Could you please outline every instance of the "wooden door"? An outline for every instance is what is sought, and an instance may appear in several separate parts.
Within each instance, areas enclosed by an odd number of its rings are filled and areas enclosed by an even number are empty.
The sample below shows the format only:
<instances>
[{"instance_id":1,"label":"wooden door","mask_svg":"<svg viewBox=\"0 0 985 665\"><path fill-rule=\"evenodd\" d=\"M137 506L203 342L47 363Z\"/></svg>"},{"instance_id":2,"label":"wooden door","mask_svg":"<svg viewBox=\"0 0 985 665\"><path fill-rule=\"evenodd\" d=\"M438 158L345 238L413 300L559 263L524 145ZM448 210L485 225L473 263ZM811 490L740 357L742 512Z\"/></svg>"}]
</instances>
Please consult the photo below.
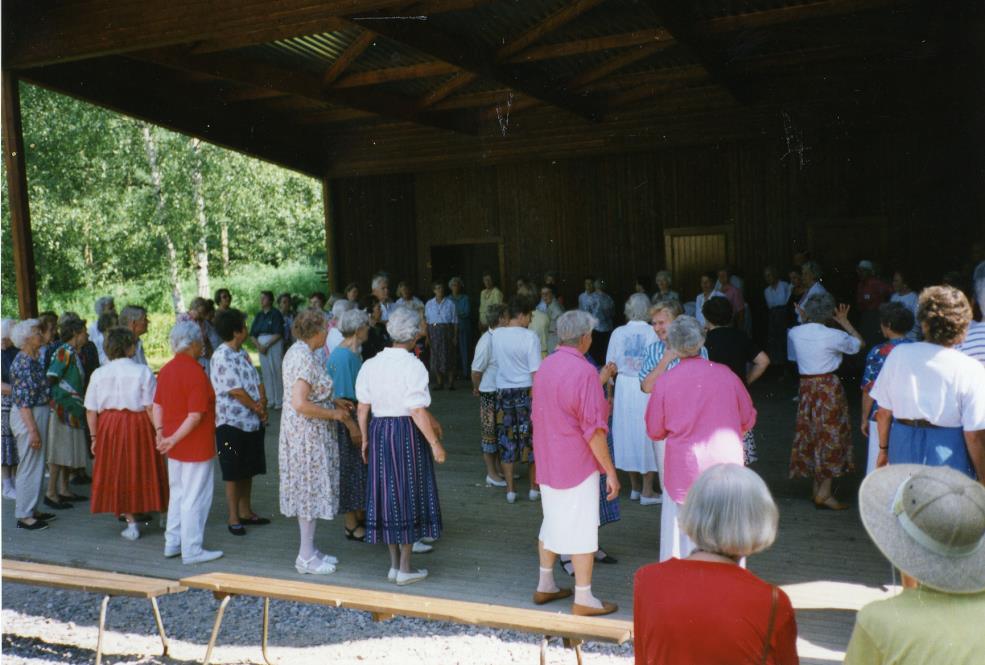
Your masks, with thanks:
<instances>
[{"instance_id":1,"label":"wooden door","mask_svg":"<svg viewBox=\"0 0 985 665\"><path fill-rule=\"evenodd\" d=\"M716 226L714 227L692 227L668 229L664 231L666 263L673 276L673 289L679 293L683 302L694 300L700 289L700 274L707 272L714 272L732 261L734 253L732 245L732 226Z\"/></svg>"}]
</instances>

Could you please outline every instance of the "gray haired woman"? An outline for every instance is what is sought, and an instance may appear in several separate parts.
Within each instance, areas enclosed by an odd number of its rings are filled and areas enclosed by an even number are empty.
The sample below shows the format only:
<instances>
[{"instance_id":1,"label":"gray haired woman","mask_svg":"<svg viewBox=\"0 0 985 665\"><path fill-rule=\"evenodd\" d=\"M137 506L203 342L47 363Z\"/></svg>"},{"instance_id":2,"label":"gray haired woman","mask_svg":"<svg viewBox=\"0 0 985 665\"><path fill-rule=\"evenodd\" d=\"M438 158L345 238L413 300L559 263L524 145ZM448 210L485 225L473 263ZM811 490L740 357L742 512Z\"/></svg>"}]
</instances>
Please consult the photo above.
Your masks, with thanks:
<instances>
[{"instance_id":1,"label":"gray haired woman","mask_svg":"<svg viewBox=\"0 0 985 665\"><path fill-rule=\"evenodd\" d=\"M18 463L16 440L10 428L10 416L12 405L11 395L12 389L10 374L10 366L19 351L13 344L11 340L11 332L16 323L15 319L3 318L2 323L2 349L0 353L2 357L2 426L2 452L0 456L2 460L2 494L4 498L16 499L14 474Z\"/></svg>"},{"instance_id":2,"label":"gray haired woman","mask_svg":"<svg viewBox=\"0 0 985 665\"><path fill-rule=\"evenodd\" d=\"M671 289L672 279L672 275L670 271L666 270L661 270L656 273L655 282L657 289L651 300L654 304L659 301L669 299L680 301L679 294Z\"/></svg>"}]
</instances>

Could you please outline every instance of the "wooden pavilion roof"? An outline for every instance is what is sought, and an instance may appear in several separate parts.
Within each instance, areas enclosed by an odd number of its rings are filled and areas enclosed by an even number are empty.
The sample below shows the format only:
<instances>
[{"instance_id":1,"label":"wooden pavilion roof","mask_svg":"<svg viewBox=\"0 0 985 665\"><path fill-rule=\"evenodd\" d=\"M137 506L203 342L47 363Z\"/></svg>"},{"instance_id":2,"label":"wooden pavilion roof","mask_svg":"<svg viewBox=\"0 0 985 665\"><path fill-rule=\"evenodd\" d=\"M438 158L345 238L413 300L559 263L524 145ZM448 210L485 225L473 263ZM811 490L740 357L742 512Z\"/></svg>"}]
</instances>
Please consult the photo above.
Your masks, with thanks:
<instances>
[{"instance_id":1,"label":"wooden pavilion roof","mask_svg":"<svg viewBox=\"0 0 985 665\"><path fill-rule=\"evenodd\" d=\"M706 137L746 136L783 129L778 109L801 110L820 105L850 113L889 107L907 97L906 85L936 51L922 4L913 0L538 0L100 0L67 0L57 3L3 1L3 68L24 80L316 176L407 170L511 159L629 151Z\"/></svg>"}]
</instances>

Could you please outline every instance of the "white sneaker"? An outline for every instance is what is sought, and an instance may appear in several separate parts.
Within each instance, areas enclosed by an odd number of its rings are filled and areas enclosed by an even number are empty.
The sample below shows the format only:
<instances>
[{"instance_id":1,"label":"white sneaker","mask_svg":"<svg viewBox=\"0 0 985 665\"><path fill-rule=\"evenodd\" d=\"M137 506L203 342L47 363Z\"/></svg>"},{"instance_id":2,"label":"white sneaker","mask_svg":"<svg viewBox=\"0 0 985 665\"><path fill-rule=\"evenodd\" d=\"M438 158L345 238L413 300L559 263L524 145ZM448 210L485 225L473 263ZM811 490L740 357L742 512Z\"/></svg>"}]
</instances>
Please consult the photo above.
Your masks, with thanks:
<instances>
[{"instance_id":1,"label":"white sneaker","mask_svg":"<svg viewBox=\"0 0 985 665\"><path fill-rule=\"evenodd\" d=\"M428 553L433 550L433 546L419 540L414 542L412 548L412 553Z\"/></svg>"},{"instance_id":2,"label":"white sneaker","mask_svg":"<svg viewBox=\"0 0 985 665\"><path fill-rule=\"evenodd\" d=\"M419 542L427 544L432 544L437 541L436 540L435 538L424 536L419 539Z\"/></svg>"},{"instance_id":3,"label":"white sneaker","mask_svg":"<svg viewBox=\"0 0 985 665\"><path fill-rule=\"evenodd\" d=\"M163 556L166 558L175 558L181 554L181 550L180 546L172 548L165 545Z\"/></svg>"},{"instance_id":4,"label":"white sneaker","mask_svg":"<svg viewBox=\"0 0 985 665\"><path fill-rule=\"evenodd\" d=\"M305 574L326 575L336 572L335 564L329 562L327 558L320 558L317 553L307 560L303 560L299 555L296 559L295 568L299 574Z\"/></svg>"},{"instance_id":5,"label":"white sneaker","mask_svg":"<svg viewBox=\"0 0 985 665\"><path fill-rule=\"evenodd\" d=\"M515 503L517 498L517 494L514 492L507 492L506 497L507 502L511 504Z\"/></svg>"},{"instance_id":6,"label":"white sneaker","mask_svg":"<svg viewBox=\"0 0 985 665\"><path fill-rule=\"evenodd\" d=\"M496 480L487 474L486 479L486 486L503 487L507 486L506 480Z\"/></svg>"},{"instance_id":7,"label":"white sneaker","mask_svg":"<svg viewBox=\"0 0 985 665\"><path fill-rule=\"evenodd\" d=\"M187 565L192 564L204 563L215 560L223 556L223 551L217 551L203 550L198 554L187 558L183 557L182 563Z\"/></svg>"},{"instance_id":8,"label":"white sneaker","mask_svg":"<svg viewBox=\"0 0 985 665\"><path fill-rule=\"evenodd\" d=\"M641 495L640 491L632 490L631 491L630 496L630 500L633 501L639 501L641 496Z\"/></svg>"},{"instance_id":9,"label":"white sneaker","mask_svg":"<svg viewBox=\"0 0 985 665\"><path fill-rule=\"evenodd\" d=\"M530 501L539 501L540 497L540 492L536 490L531 489L529 492L528 497Z\"/></svg>"},{"instance_id":10,"label":"white sneaker","mask_svg":"<svg viewBox=\"0 0 985 665\"><path fill-rule=\"evenodd\" d=\"M656 505L662 503L662 495L658 495L653 497L649 497L641 496L639 500L641 505Z\"/></svg>"},{"instance_id":11,"label":"white sneaker","mask_svg":"<svg viewBox=\"0 0 985 665\"><path fill-rule=\"evenodd\" d=\"M395 568L390 568L386 579L390 582L396 582L399 570Z\"/></svg>"},{"instance_id":12,"label":"white sneaker","mask_svg":"<svg viewBox=\"0 0 985 665\"><path fill-rule=\"evenodd\" d=\"M415 583L425 579L428 575L427 569L421 569L415 572L405 573L401 571L398 571L396 577L396 584L399 586L403 586Z\"/></svg>"},{"instance_id":13,"label":"white sneaker","mask_svg":"<svg viewBox=\"0 0 985 665\"><path fill-rule=\"evenodd\" d=\"M139 539L140 535L139 529L136 523L128 523L128 526L121 532L121 536L125 539L132 541Z\"/></svg>"}]
</instances>

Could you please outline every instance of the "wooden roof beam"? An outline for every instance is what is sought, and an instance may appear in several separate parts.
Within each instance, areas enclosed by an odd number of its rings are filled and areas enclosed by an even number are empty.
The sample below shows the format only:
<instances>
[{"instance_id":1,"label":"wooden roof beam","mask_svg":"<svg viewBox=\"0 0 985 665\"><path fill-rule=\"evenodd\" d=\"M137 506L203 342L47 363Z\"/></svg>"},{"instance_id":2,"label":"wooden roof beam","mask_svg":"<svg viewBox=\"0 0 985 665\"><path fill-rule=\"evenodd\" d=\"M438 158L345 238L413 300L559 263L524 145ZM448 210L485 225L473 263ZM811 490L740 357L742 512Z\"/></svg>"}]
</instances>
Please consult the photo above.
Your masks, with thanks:
<instances>
[{"instance_id":1,"label":"wooden roof beam","mask_svg":"<svg viewBox=\"0 0 985 665\"><path fill-rule=\"evenodd\" d=\"M532 62L567 57L608 50L661 43L665 47L673 46L674 42L673 36L664 28L653 28L624 33L562 42L531 47L511 57L509 62Z\"/></svg>"},{"instance_id":2,"label":"wooden roof beam","mask_svg":"<svg viewBox=\"0 0 985 665\"><path fill-rule=\"evenodd\" d=\"M900 0L823 0L818 2L805 3L742 13L737 15L720 17L699 23L697 28L700 33L714 35L740 30L768 27L811 19L848 14L901 5Z\"/></svg>"},{"instance_id":3,"label":"wooden roof beam","mask_svg":"<svg viewBox=\"0 0 985 665\"><path fill-rule=\"evenodd\" d=\"M377 36L374 32L367 30L361 30L359 35L349 45L328 68L323 75L322 80L323 85L327 87L332 85L357 58L376 40Z\"/></svg>"}]
</instances>

